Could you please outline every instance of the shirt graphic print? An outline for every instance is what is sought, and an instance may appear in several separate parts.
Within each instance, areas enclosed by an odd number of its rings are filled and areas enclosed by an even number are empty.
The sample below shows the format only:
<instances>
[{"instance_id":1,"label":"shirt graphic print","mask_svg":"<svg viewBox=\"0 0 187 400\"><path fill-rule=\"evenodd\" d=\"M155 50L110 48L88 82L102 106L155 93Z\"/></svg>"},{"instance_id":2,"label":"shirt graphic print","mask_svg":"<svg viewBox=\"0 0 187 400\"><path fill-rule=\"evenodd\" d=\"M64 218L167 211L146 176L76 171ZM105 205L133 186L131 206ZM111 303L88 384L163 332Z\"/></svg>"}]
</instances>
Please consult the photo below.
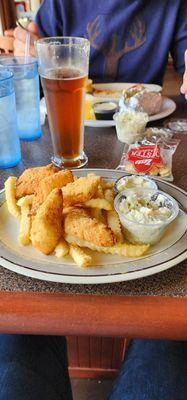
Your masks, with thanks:
<instances>
[{"instance_id":1,"label":"shirt graphic print","mask_svg":"<svg viewBox=\"0 0 187 400\"><path fill-rule=\"evenodd\" d=\"M101 17L99 14L94 20L90 21L87 25L87 37L90 42L91 46L102 54L104 58L103 78L110 81L114 81L117 75L118 71L118 66L121 58L125 56L125 54L135 50L144 44L146 40L146 28L143 19L136 16L130 28L128 33L121 46L119 44L119 38L117 33L113 33L108 44L102 39L101 34L102 26L101 21Z\"/></svg>"}]
</instances>

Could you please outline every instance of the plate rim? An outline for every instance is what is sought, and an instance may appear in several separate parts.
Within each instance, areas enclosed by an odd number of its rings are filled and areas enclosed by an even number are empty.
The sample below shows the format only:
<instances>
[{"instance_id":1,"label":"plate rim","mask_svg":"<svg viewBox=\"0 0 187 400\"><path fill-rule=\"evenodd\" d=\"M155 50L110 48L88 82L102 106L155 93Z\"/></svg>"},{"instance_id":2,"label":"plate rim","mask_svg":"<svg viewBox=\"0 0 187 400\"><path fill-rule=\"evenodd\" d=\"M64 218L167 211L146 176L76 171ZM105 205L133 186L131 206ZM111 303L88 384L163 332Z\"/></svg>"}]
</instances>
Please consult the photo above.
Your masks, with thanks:
<instances>
[{"instance_id":1,"label":"plate rim","mask_svg":"<svg viewBox=\"0 0 187 400\"><path fill-rule=\"evenodd\" d=\"M92 86L94 89L96 85L96 88L101 85L103 86L110 85L115 86L116 84L119 85L128 85L132 86L138 84L137 82L108 82L101 83L103 82L99 82L97 83L93 83ZM163 90L163 86L162 86L158 84L151 83L147 83L141 82L141 84L147 86L145 87L153 86L157 87L159 89L158 92L161 92Z\"/></svg>"},{"instance_id":2,"label":"plate rim","mask_svg":"<svg viewBox=\"0 0 187 400\"><path fill-rule=\"evenodd\" d=\"M60 283L79 284L95 284L112 283L133 280L152 275L168 269L174 266L183 261L187 258L187 250L183 250L181 253L169 260L165 260L165 261L157 265L152 267L148 267L141 270L134 271L123 273L110 274L95 276L73 276L73 277L66 275L58 275L54 273L44 272L34 270L28 267L15 264L15 267L11 261L6 259L2 256L0 256L1 266L22 275L36 279L43 280ZM82 171L88 172L91 171L102 175L107 172L112 173L119 175L130 175L123 172L114 169L92 168L85 168L81 170L76 169L72 172L78 173L79 176ZM180 192L187 197L187 192L184 190L169 182L163 181L162 179L156 178L155 180L162 183L167 186L169 186ZM2 195L5 189L0 190L0 195Z\"/></svg>"},{"instance_id":3,"label":"plate rim","mask_svg":"<svg viewBox=\"0 0 187 400\"><path fill-rule=\"evenodd\" d=\"M50 275L46 272L35 271L27 267L22 267L18 266L12 267L11 261L4 263L7 265L1 265L1 267L22 275L40 280L59 283L74 284L79 284L83 285L92 284L92 285L113 283L122 282L143 278L149 276L154 275L160 272L163 272L175 266L183 261L187 258L187 250L181 255L177 256L174 260L163 263L158 266L148 268L143 270L130 272L130 273L117 274L113 275L101 276L95 276L94 280L88 276L87 278L78 277L74 278L74 282L64 275L57 275L54 273ZM2 257L0 257L1 263L2 261ZM164 269L160 268L164 265ZM11 265L11 267L9 267L9 262ZM125 279L122 278L125 276Z\"/></svg>"}]
</instances>

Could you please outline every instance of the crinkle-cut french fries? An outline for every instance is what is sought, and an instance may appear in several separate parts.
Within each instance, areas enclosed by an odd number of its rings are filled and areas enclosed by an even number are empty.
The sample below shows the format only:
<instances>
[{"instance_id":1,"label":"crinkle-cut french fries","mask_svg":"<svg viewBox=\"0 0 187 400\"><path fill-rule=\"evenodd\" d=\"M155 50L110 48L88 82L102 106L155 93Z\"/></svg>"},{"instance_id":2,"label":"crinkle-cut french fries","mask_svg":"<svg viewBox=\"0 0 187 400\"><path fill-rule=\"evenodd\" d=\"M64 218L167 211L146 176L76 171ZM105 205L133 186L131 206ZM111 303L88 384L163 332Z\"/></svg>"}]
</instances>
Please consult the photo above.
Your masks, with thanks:
<instances>
[{"instance_id":1,"label":"crinkle-cut french fries","mask_svg":"<svg viewBox=\"0 0 187 400\"><path fill-rule=\"evenodd\" d=\"M104 194L103 189L101 185L98 185L98 188L95 196L93 197L98 198L104 199L102 198L104 198Z\"/></svg>"},{"instance_id":2,"label":"crinkle-cut french fries","mask_svg":"<svg viewBox=\"0 0 187 400\"><path fill-rule=\"evenodd\" d=\"M23 205L21 208L21 216L20 225L20 229L19 233L18 238L19 243L24 246L28 245L30 242L30 234L32 223L32 218L29 214L30 210L30 206L28 205Z\"/></svg>"},{"instance_id":3,"label":"crinkle-cut french fries","mask_svg":"<svg viewBox=\"0 0 187 400\"><path fill-rule=\"evenodd\" d=\"M105 226L107 222L106 220L106 216L104 214L103 210L98 208L91 208L90 210L90 214L92 218L94 218L99 221L105 224Z\"/></svg>"},{"instance_id":4,"label":"crinkle-cut french fries","mask_svg":"<svg viewBox=\"0 0 187 400\"><path fill-rule=\"evenodd\" d=\"M17 201L17 205L20 207L25 206L31 206L33 202L34 196L35 195L27 195L21 198Z\"/></svg>"},{"instance_id":5,"label":"crinkle-cut french fries","mask_svg":"<svg viewBox=\"0 0 187 400\"><path fill-rule=\"evenodd\" d=\"M61 238L60 242L58 244L55 249L55 254L57 258L60 258L66 256L69 252L69 247L68 243L63 239L65 238Z\"/></svg>"},{"instance_id":6,"label":"crinkle-cut french fries","mask_svg":"<svg viewBox=\"0 0 187 400\"><path fill-rule=\"evenodd\" d=\"M121 227L120 221L117 212L114 210L110 211L107 211L107 224L111 229L114 233L116 237L118 243L123 243L123 241L124 241L122 232Z\"/></svg>"},{"instance_id":7,"label":"crinkle-cut french fries","mask_svg":"<svg viewBox=\"0 0 187 400\"><path fill-rule=\"evenodd\" d=\"M15 194L15 186L17 179L16 177L12 176L10 176L5 182L5 194L7 205L8 210L10 214L17 218L20 216L20 209L18 205L17 206L17 202Z\"/></svg>"},{"instance_id":8,"label":"crinkle-cut french fries","mask_svg":"<svg viewBox=\"0 0 187 400\"><path fill-rule=\"evenodd\" d=\"M81 267L87 267L91 264L92 260L91 256L87 255L84 250L75 244L72 245L70 245L70 247L69 252L71 256L77 265Z\"/></svg>"},{"instance_id":9,"label":"crinkle-cut french fries","mask_svg":"<svg viewBox=\"0 0 187 400\"><path fill-rule=\"evenodd\" d=\"M106 189L104 193L104 197L113 207L114 201L114 194L113 189Z\"/></svg>"},{"instance_id":10,"label":"crinkle-cut french fries","mask_svg":"<svg viewBox=\"0 0 187 400\"><path fill-rule=\"evenodd\" d=\"M101 182L103 190L108 189L113 189L114 187L114 182L106 182L102 180L102 184Z\"/></svg>"},{"instance_id":11,"label":"crinkle-cut french fries","mask_svg":"<svg viewBox=\"0 0 187 400\"><path fill-rule=\"evenodd\" d=\"M120 221L117 212L114 210L110 210L112 211L107 211L107 223L108 227L110 227L114 233L117 239L118 244L119 243L123 243L124 239L123 238ZM114 202L114 190L110 188L107 188L104 193L104 196L107 201L113 206Z\"/></svg>"},{"instance_id":12,"label":"crinkle-cut french fries","mask_svg":"<svg viewBox=\"0 0 187 400\"><path fill-rule=\"evenodd\" d=\"M132 257L140 257L145 254L145 252L149 249L150 245L149 244L135 245L129 243L117 244L113 246L107 247L101 246L97 246L91 242L80 240L70 235L66 235L65 238L66 239L68 243L82 247L89 248L89 249L107 254L117 255L131 258Z\"/></svg>"},{"instance_id":13,"label":"crinkle-cut french fries","mask_svg":"<svg viewBox=\"0 0 187 400\"><path fill-rule=\"evenodd\" d=\"M112 210L112 206L106 199L96 198L92 198L92 199L85 202L84 205L85 207L92 208L96 208L106 210Z\"/></svg>"},{"instance_id":14,"label":"crinkle-cut french fries","mask_svg":"<svg viewBox=\"0 0 187 400\"><path fill-rule=\"evenodd\" d=\"M30 215L29 216L30 211L30 207L32 204L33 199L34 195L26 195L25 197L21 198L17 201L18 206L21 208L21 212L20 229L19 233L18 238L19 243L24 246L28 245L30 242L30 234L32 223L32 219Z\"/></svg>"}]
</instances>

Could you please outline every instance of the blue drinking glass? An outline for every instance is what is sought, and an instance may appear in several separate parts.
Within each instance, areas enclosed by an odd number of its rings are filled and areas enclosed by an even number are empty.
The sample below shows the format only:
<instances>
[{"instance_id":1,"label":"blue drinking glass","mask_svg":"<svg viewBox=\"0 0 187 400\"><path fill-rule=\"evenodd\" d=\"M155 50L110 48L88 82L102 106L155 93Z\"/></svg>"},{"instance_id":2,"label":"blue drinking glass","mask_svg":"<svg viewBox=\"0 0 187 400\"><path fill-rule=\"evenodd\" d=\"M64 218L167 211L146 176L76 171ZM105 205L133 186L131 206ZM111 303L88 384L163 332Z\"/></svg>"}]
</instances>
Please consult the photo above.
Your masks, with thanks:
<instances>
[{"instance_id":1,"label":"blue drinking glass","mask_svg":"<svg viewBox=\"0 0 187 400\"><path fill-rule=\"evenodd\" d=\"M7 67L14 75L14 85L16 100L17 119L18 129L19 136L21 140L26 140L31 141L37 139L41 136L40 111L40 98L39 83L38 68L38 64L36 58L28 57L26 63L24 57L0 57L0 64Z\"/></svg>"},{"instance_id":2,"label":"blue drinking glass","mask_svg":"<svg viewBox=\"0 0 187 400\"><path fill-rule=\"evenodd\" d=\"M17 127L16 110L15 95L14 88L13 75L10 71L0 68L0 168L8 168L16 166L20 162L21 158L20 142L19 139Z\"/></svg>"}]
</instances>

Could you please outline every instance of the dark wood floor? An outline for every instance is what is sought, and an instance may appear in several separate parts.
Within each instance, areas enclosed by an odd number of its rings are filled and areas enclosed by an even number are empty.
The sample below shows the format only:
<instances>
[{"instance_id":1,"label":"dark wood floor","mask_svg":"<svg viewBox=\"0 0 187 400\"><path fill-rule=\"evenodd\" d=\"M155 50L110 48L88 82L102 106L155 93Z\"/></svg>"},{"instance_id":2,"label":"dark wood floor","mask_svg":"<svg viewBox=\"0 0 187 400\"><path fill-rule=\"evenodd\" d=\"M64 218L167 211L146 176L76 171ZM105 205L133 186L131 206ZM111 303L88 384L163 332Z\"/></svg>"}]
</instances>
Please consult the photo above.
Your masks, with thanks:
<instances>
[{"instance_id":1,"label":"dark wood floor","mask_svg":"<svg viewBox=\"0 0 187 400\"><path fill-rule=\"evenodd\" d=\"M73 397L74 400L107 400L112 387L113 381L111 380L102 380L84 379L72 379L71 382L72 383Z\"/></svg>"}]
</instances>

